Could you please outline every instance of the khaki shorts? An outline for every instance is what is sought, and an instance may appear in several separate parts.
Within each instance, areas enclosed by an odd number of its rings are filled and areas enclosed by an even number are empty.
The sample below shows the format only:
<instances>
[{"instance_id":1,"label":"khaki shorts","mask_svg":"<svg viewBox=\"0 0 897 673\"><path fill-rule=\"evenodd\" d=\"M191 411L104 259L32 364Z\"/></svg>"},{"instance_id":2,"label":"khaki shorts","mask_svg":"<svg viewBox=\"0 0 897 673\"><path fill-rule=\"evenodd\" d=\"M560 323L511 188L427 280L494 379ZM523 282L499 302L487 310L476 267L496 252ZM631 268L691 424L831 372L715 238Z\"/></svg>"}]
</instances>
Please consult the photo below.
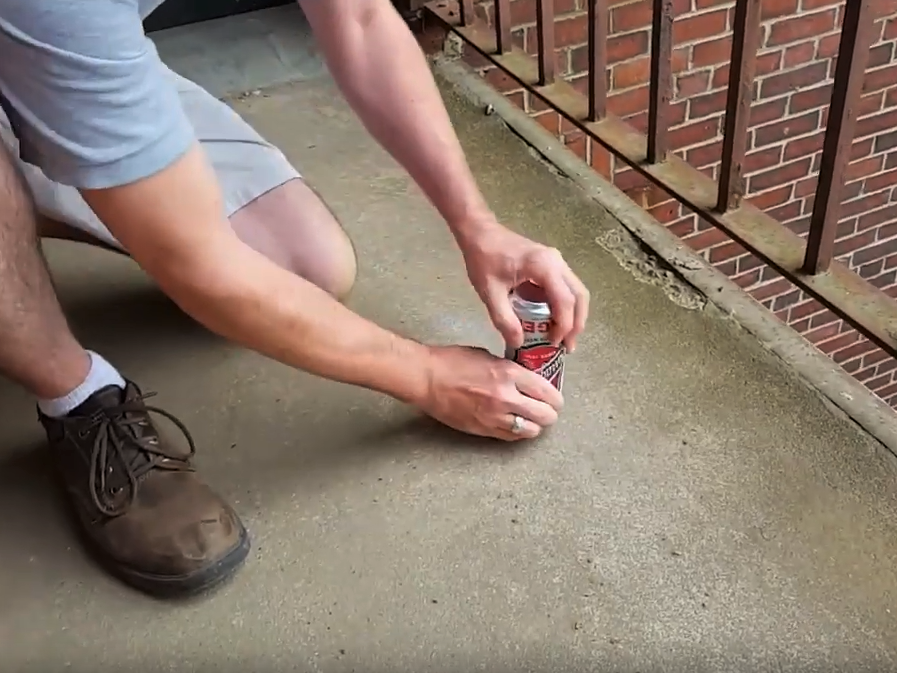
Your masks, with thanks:
<instances>
[{"instance_id":1,"label":"khaki shorts","mask_svg":"<svg viewBox=\"0 0 897 673\"><path fill-rule=\"evenodd\" d=\"M228 217L266 192L300 176L281 151L266 141L235 112L225 104L194 83L170 71L175 82L183 108L217 176ZM50 181L38 167L20 160L19 164L33 195L38 211L45 216L65 223L119 249L120 245L87 205L76 189ZM0 107L0 137L15 156L28 156L27 148L21 148L5 114Z\"/></svg>"}]
</instances>

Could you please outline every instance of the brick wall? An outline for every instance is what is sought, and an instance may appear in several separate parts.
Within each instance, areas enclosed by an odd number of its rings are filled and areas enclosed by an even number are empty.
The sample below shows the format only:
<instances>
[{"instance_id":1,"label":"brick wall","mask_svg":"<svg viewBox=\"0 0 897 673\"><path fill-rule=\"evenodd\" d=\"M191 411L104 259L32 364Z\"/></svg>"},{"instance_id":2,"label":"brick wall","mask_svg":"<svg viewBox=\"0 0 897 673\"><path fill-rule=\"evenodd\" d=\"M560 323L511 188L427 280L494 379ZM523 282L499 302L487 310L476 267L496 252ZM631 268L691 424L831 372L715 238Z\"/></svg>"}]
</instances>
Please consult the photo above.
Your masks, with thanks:
<instances>
[{"instance_id":1,"label":"brick wall","mask_svg":"<svg viewBox=\"0 0 897 673\"><path fill-rule=\"evenodd\" d=\"M763 22L746 162L748 200L805 236L812 206L839 41L842 2L831 0L762 0ZM482 59L467 57L470 64L565 143L759 301L888 402L897 407L897 362L706 222L690 212L565 123ZM897 293L897 0L878 0L877 36L870 54L838 232L836 256L895 298ZM733 20L734 0L673 0L675 13L672 67L674 78L670 143L678 154L710 176L718 177ZM643 131L647 128L651 0L609 0L608 109ZM558 72L585 93L587 24L583 0L555 0ZM535 0L511 0L513 36L519 48L536 53ZM479 16L492 22L492 1L479 3Z\"/></svg>"}]
</instances>

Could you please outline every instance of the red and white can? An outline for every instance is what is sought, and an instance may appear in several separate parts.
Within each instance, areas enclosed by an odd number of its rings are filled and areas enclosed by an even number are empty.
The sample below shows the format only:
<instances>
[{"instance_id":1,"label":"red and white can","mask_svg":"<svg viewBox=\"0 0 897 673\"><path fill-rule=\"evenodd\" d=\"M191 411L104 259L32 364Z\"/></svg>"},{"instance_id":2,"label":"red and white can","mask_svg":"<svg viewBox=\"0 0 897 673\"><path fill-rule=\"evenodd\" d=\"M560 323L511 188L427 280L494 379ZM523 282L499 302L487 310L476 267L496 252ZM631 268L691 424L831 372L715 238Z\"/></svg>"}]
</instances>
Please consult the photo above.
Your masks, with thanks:
<instances>
[{"instance_id":1,"label":"red and white can","mask_svg":"<svg viewBox=\"0 0 897 673\"><path fill-rule=\"evenodd\" d=\"M506 357L523 366L538 373L554 385L558 390L562 390L566 350L563 344L558 347L553 346L549 338L549 332L552 324L551 311L544 290L532 283L526 282L514 290L510 297L513 309L523 328L524 337L522 346L517 349L508 347Z\"/></svg>"}]
</instances>

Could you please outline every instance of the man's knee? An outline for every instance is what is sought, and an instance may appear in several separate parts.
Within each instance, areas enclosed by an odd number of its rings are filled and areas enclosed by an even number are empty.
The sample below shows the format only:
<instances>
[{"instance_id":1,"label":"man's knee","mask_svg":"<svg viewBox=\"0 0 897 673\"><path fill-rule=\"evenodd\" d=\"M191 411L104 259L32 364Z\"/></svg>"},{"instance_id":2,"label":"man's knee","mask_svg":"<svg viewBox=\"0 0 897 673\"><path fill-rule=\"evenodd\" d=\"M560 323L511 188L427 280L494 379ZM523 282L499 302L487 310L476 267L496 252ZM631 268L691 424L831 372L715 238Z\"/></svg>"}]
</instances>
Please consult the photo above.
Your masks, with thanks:
<instances>
[{"instance_id":1,"label":"man's knee","mask_svg":"<svg viewBox=\"0 0 897 673\"><path fill-rule=\"evenodd\" d=\"M233 215L230 220L235 231L243 241L281 266L313 283L342 301L350 292L355 282L357 273L357 261L354 247L334 215L313 190L301 180L292 180L260 197Z\"/></svg>"}]
</instances>

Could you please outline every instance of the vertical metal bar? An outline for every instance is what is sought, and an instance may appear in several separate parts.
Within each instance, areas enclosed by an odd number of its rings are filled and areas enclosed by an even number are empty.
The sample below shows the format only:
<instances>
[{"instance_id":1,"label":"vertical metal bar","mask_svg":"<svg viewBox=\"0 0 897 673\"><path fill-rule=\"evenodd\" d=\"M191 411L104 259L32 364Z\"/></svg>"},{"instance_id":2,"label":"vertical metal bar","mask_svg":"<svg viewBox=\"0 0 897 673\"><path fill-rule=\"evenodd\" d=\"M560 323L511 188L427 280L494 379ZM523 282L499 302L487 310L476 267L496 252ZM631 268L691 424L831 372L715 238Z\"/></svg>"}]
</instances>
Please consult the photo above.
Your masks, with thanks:
<instances>
[{"instance_id":1,"label":"vertical metal bar","mask_svg":"<svg viewBox=\"0 0 897 673\"><path fill-rule=\"evenodd\" d=\"M721 213L739 205L744 192L743 168L747 142L749 117L753 95L753 84L760 33L761 0L737 0L733 25L733 39L719 183L716 209Z\"/></svg>"},{"instance_id":2,"label":"vertical metal bar","mask_svg":"<svg viewBox=\"0 0 897 673\"><path fill-rule=\"evenodd\" d=\"M850 159L854 129L870 45L873 37L874 16L872 0L846 0L843 12L843 23L833 89L813 210L811 218L803 270L809 274L817 274L828 270L832 259L839 215L844 173Z\"/></svg>"},{"instance_id":3,"label":"vertical metal bar","mask_svg":"<svg viewBox=\"0 0 897 673\"><path fill-rule=\"evenodd\" d=\"M589 26L588 47L589 121L597 121L606 115L606 77L607 61L606 48L608 29L608 18L607 3L603 0L588 0L588 18Z\"/></svg>"},{"instance_id":4,"label":"vertical metal bar","mask_svg":"<svg viewBox=\"0 0 897 673\"><path fill-rule=\"evenodd\" d=\"M468 26L472 24L474 20L474 0L461 0L460 5L460 17L462 26Z\"/></svg>"},{"instance_id":5,"label":"vertical metal bar","mask_svg":"<svg viewBox=\"0 0 897 673\"><path fill-rule=\"evenodd\" d=\"M537 24L538 46L538 57L540 84L544 86L553 83L555 76L555 63L554 34L555 28L553 0L537 0Z\"/></svg>"},{"instance_id":6,"label":"vertical metal bar","mask_svg":"<svg viewBox=\"0 0 897 673\"><path fill-rule=\"evenodd\" d=\"M671 74L673 10L672 0L653 0L651 64L648 133L648 163L655 163L665 160L668 149L667 145L668 113L672 87Z\"/></svg>"},{"instance_id":7,"label":"vertical metal bar","mask_svg":"<svg viewBox=\"0 0 897 673\"><path fill-rule=\"evenodd\" d=\"M510 0L495 0L494 6L495 14L495 19L496 41L499 54L504 54L508 52L512 49L511 36L510 13Z\"/></svg>"}]
</instances>

